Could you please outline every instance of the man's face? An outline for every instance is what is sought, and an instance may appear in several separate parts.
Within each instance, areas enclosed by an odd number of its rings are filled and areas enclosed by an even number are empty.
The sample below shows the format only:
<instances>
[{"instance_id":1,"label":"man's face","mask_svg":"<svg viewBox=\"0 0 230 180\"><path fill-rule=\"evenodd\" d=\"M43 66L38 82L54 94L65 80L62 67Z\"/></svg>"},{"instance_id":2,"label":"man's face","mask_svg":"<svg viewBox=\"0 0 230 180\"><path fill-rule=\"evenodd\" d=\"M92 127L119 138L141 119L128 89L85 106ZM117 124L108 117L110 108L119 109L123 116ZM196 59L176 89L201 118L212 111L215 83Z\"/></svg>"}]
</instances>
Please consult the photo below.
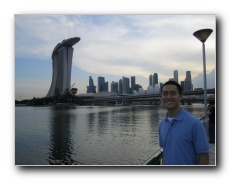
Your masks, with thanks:
<instances>
[{"instance_id":1,"label":"man's face","mask_svg":"<svg viewBox=\"0 0 230 180\"><path fill-rule=\"evenodd\" d=\"M180 107L180 105L181 95L180 95L178 90L176 86L174 85L166 85L163 87L162 94L161 98L163 103L166 107L169 110L178 109L176 108Z\"/></svg>"}]
</instances>

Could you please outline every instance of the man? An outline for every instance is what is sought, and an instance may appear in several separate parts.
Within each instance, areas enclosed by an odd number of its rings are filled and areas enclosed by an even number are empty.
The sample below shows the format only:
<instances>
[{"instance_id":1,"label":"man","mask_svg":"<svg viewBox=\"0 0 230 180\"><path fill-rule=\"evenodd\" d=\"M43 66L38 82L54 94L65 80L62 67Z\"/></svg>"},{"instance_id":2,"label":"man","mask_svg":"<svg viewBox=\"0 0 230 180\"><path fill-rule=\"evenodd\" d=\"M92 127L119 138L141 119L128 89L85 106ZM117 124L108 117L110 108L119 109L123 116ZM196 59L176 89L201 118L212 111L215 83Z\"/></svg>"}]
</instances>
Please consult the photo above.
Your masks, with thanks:
<instances>
[{"instance_id":1,"label":"man","mask_svg":"<svg viewBox=\"0 0 230 180\"><path fill-rule=\"evenodd\" d=\"M162 101L165 106L167 110L166 116L162 119L158 126L159 136L159 143L163 150L163 165L209 165L209 146L207 137L203 126L199 119L192 115L180 106L180 101L182 97L182 88L177 82L169 81L162 85L161 95Z\"/></svg>"},{"instance_id":2,"label":"man","mask_svg":"<svg viewBox=\"0 0 230 180\"><path fill-rule=\"evenodd\" d=\"M209 104L209 109L208 113L209 121L209 143L214 144L215 144L215 101L210 101Z\"/></svg>"}]
</instances>

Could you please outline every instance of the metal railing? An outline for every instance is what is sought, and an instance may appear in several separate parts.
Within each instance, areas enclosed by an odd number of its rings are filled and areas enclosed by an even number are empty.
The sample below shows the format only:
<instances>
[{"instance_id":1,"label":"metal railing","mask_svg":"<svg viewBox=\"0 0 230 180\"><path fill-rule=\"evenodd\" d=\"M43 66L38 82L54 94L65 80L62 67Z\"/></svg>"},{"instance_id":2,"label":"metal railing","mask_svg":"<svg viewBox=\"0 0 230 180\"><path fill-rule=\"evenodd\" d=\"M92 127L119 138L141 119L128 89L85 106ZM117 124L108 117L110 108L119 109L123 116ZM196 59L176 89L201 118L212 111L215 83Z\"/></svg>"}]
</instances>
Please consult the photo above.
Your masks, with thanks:
<instances>
[{"instance_id":1,"label":"metal railing","mask_svg":"<svg viewBox=\"0 0 230 180\"><path fill-rule=\"evenodd\" d=\"M156 152L146 160L143 164L144 165L161 165L162 164L163 152L161 149Z\"/></svg>"}]
</instances>

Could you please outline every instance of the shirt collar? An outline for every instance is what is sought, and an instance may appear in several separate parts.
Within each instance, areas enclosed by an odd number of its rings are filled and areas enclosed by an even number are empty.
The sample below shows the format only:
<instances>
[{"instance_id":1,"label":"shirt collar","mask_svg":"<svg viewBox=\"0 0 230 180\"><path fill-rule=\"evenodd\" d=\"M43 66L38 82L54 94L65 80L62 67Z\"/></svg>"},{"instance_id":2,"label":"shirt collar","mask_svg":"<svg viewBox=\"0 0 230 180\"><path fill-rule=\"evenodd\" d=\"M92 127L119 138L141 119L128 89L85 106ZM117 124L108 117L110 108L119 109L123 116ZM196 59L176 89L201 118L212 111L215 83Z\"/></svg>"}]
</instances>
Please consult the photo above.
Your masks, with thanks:
<instances>
[{"instance_id":1,"label":"shirt collar","mask_svg":"<svg viewBox=\"0 0 230 180\"><path fill-rule=\"evenodd\" d=\"M174 119L178 121L182 121L183 119L185 110L181 107L181 109L177 115ZM168 118L168 113L166 113L165 120L165 122Z\"/></svg>"}]
</instances>

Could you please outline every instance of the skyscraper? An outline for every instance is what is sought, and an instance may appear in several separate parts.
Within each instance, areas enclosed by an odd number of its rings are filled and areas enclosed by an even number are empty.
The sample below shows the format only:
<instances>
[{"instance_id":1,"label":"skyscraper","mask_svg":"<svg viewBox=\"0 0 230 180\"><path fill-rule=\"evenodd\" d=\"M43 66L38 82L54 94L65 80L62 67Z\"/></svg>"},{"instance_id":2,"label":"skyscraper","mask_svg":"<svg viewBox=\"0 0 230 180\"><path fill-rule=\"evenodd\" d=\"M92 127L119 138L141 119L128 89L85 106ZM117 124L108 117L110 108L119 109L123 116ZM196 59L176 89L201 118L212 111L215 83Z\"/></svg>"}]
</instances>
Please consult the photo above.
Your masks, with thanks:
<instances>
[{"instance_id":1,"label":"skyscraper","mask_svg":"<svg viewBox=\"0 0 230 180\"><path fill-rule=\"evenodd\" d=\"M98 80L98 93L101 92L105 91L108 92L108 82L105 82L105 78L104 77L100 77L99 75Z\"/></svg>"},{"instance_id":2,"label":"skyscraper","mask_svg":"<svg viewBox=\"0 0 230 180\"><path fill-rule=\"evenodd\" d=\"M122 93L125 94L130 94L130 83L129 78L127 78L123 76L122 79Z\"/></svg>"},{"instance_id":3,"label":"skyscraper","mask_svg":"<svg viewBox=\"0 0 230 180\"><path fill-rule=\"evenodd\" d=\"M177 83L179 82L178 75L178 70L174 70L174 78Z\"/></svg>"},{"instance_id":4,"label":"skyscraper","mask_svg":"<svg viewBox=\"0 0 230 180\"><path fill-rule=\"evenodd\" d=\"M122 94L123 93L122 80L121 78L119 81L119 94Z\"/></svg>"},{"instance_id":5,"label":"skyscraper","mask_svg":"<svg viewBox=\"0 0 230 180\"><path fill-rule=\"evenodd\" d=\"M153 75L153 86L154 88L155 84L158 84L158 75L159 74L155 73Z\"/></svg>"},{"instance_id":6,"label":"skyscraper","mask_svg":"<svg viewBox=\"0 0 230 180\"><path fill-rule=\"evenodd\" d=\"M96 86L94 86L94 82L93 81L92 76L89 76L89 86L87 86L87 93L96 93Z\"/></svg>"},{"instance_id":7,"label":"skyscraper","mask_svg":"<svg viewBox=\"0 0 230 180\"><path fill-rule=\"evenodd\" d=\"M154 88L155 84L158 84L158 74L156 73L152 74L154 75L150 74L149 77L149 86L153 86Z\"/></svg>"},{"instance_id":8,"label":"skyscraper","mask_svg":"<svg viewBox=\"0 0 230 180\"><path fill-rule=\"evenodd\" d=\"M191 71L186 71L186 76L185 80L190 81L191 81Z\"/></svg>"},{"instance_id":9,"label":"skyscraper","mask_svg":"<svg viewBox=\"0 0 230 180\"><path fill-rule=\"evenodd\" d=\"M184 83L184 91L191 91L192 89L192 84L191 75L191 71L186 71L186 77Z\"/></svg>"},{"instance_id":10,"label":"skyscraper","mask_svg":"<svg viewBox=\"0 0 230 180\"><path fill-rule=\"evenodd\" d=\"M116 82L112 81L111 86L111 92L114 93L118 93L118 82Z\"/></svg>"},{"instance_id":11,"label":"skyscraper","mask_svg":"<svg viewBox=\"0 0 230 180\"><path fill-rule=\"evenodd\" d=\"M135 89L135 76L131 76L131 94L133 94L133 92Z\"/></svg>"},{"instance_id":12,"label":"skyscraper","mask_svg":"<svg viewBox=\"0 0 230 180\"><path fill-rule=\"evenodd\" d=\"M108 82L109 81L105 82L104 87L104 91L108 92L108 84L109 86Z\"/></svg>"},{"instance_id":13,"label":"skyscraper","mask_svg":"<svg viewBox=\"0 0 230 180\"><path fill-rule=\"evenodd\" d=\"M151 73L149 76L149 86L153 86L153 75Z\"/></svg>"},{"instance_id":14,"label":"skyscraper","mask_svg":"<svg viewBox=\"0 0 230 180\"><path fill-rule=\"evenodd\" d=\"M51 97L55 95L56 94L63 94L67 89L70 90L71 76L72 60L73 54L73 50L75 50L71 47L80 41L80 38L78 37L73 37L75 38L70 38L66 40L61 41L63 42L57 44L52 53L52 58L53 72L51 85L49 90L47 94L47 97Z\"/></svg>"},{"instance_id":15,"label":"skyscraper","mask_svg":"<svg viewBox=\"0 0 230 180\"><path fill-rule=\"evenodd\" d=\"M184 84L184 81L181 81L182 92L183 90L184 92L184 86L185 88Z\"/></svg>"}]
</instances>

